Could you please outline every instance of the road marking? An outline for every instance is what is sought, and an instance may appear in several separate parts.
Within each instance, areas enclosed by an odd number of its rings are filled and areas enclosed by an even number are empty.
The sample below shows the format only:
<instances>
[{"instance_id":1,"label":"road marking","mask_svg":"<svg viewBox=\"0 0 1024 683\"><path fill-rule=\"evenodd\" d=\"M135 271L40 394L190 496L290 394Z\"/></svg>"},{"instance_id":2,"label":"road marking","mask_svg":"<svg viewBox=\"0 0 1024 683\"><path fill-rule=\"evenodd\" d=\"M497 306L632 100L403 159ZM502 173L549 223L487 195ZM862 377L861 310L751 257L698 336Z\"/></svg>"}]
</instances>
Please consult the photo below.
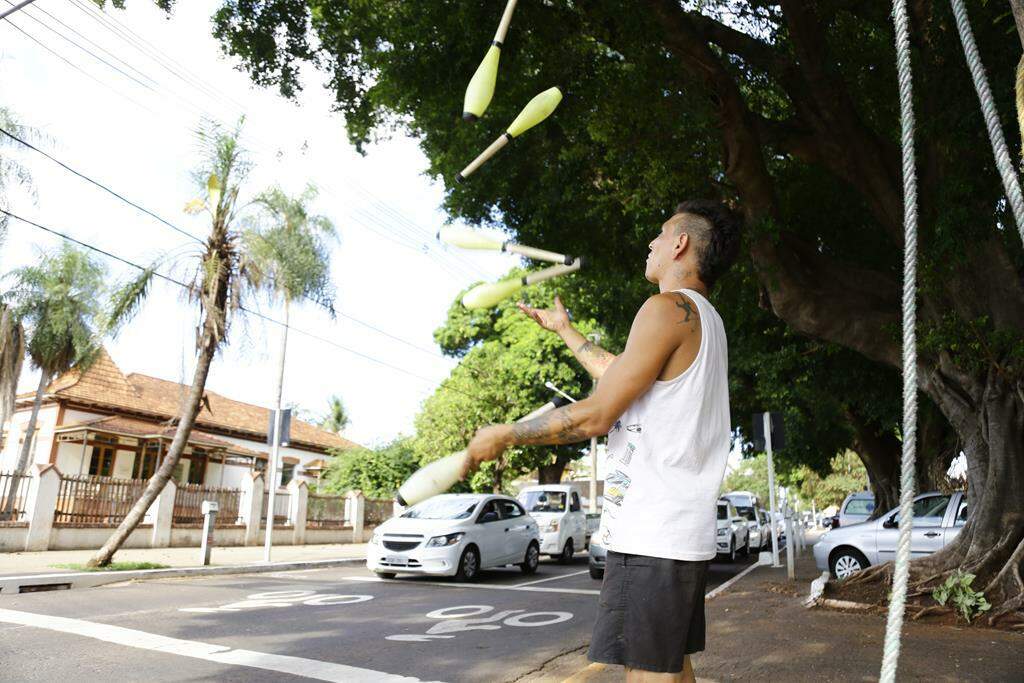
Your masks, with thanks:
<instances>
[{"instance_id":1,"label":"road marking","mask_svg":"<svg viewBox=\"0 0 1024 683\"><path fill-rule=\"evenodd\" d=\"M464 583L453 583L418 581L414 582L394 579L385 579L377 577L359 576L341 577L346 580L373 583L386 583L410 586L430 585L451 588L467 588L531 592L541 592L588 595L600 595L600 590L586 589L555 588L515 585L511 586Z\"/></svg>"},{"instance_id":2,"label":"road marking","mask_svg":"<svg viewBox=\"0 0 1024 683\"><path fill-rule=\"evenodd\" d=\"M0 609L0 621L25 626L67 633L130 647L232 665L243 666L325 681L344 683L420 683L420 678L403 676L331 662L231 648L227 646L173 638L112 625L54 616L4 609Z\"/></svg>"},{"instance_id":3,"label":"road marking","mask_svg":"<svg viewBox=\"0 0 1024 683\"><path fill-rule=\"evenodd\" d=\"M566 574L558 575L537 580L519 584L513 587L518 588L555 580L589 573L589 569Z\"/></svg>"},{"instance_id":4,"label":"road marking","mask_svg":"<svg viewBox=\"0 0 1024 683\"><path fill-rule=\"evenodd\" d=\"M724 583L720 585L705 595L705 601L715 597L726 590L746 575L761 565L756 562Z\"/></svg>"}]
</instances>

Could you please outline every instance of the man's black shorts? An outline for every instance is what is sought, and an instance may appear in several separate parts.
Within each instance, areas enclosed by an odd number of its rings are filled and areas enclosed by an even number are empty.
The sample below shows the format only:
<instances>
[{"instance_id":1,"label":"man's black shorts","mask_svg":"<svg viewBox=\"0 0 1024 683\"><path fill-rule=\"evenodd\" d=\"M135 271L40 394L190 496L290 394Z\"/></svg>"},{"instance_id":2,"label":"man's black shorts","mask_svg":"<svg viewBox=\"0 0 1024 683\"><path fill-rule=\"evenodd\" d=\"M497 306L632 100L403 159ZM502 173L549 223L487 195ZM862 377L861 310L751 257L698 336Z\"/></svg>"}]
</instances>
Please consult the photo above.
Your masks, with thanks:
<instances>
[{"instance_id":1,"label":"man's black shorts","mask_svg":"<svg viewBox=\"0 0 1024 683\"><path fill-rule=\"evenodd\" d=\"M708 561L686 561L625 554L609 551L599 602L598 614L588 654L590 661L614 664L652 672L675 673L682 670L685 655L704 650L705 643L705 618L704 599Z\"/></svg>"}]
</instances>

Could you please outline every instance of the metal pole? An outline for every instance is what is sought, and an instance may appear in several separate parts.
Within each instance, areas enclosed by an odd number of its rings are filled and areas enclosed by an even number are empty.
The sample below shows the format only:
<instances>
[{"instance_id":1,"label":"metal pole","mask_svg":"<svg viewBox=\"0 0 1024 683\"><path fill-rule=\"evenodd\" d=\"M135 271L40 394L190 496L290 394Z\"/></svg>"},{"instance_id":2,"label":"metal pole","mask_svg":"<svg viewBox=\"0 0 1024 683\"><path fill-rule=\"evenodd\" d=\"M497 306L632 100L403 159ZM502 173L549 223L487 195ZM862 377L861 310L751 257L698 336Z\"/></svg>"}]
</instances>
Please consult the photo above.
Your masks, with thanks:
<instances>
[{"instance_id":1,"label":"metal pole","mask_svg":"<svg viewBox=\"0 0 1024 683\"><path fill-rule=\"evenodd\" d=\"M776 503L775 476L772 451L770 414L766 411L763 415L763 425L768 465L769 491L771 522L772 552L773 567L780 567L778 540L776 530L776 525L778 521Z\"/></svg>"},{"instance_id":2,"label":"metal pole","mask_svg":"<svg viewBox=\"0 0 1024 683\"><path fill-rule=\"evenodd\" d=\"M1 20L23 8L35 1L36 0L24 0L13 7L4 11L0 12L0 20Z\"/></svg>"},{"instance_id":3,"label":"metal pole","mask_svg":"<svg viewBox=\"0 0 1024 683\"><path fill-rule=\"evenodd\" d=\"M785 517L786 533L787 537L786 541L787 557L787 575L789 580L795 580L795 550L794 527L792 516L792 512L788 505L787 506Z\"/></svg>"},{"instance_id":4,"label":"metal pole","mask_svg":"<svg viewBox=\"0 0 1024 683\"><path fill-rule=\"evenodd\" d=\"M289 311L288 301L285 299L285 317L279 359L279 370L276 388L276 405L269 468L267 515L265 538L264 562L271 562L271 556L275 498L277 483L280 436L282 423L281 404L288 331Z\"/></svg>"}]
</instances>

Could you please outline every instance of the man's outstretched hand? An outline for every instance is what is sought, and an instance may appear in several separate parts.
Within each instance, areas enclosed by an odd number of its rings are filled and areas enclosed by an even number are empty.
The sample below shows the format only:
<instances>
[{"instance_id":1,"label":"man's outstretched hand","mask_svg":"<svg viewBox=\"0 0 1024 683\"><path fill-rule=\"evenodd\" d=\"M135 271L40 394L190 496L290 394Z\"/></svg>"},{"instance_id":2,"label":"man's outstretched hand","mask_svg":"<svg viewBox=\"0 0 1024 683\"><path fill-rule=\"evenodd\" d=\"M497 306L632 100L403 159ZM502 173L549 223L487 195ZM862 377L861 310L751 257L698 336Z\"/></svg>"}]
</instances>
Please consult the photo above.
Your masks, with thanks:
<instances>
[{"instance_id":1,"label":"man's outstretched hand","mask_svg":"<svg viewBox=\"0 0 1024 683\"><path fill-rule=\"evenodd\" d=\"M483 461L498 459L511 444L509 440L509 425L490 425L479 429L467 448L467 455L461 475L463 479L479 467Z\"/></svg>"},{"instance_id":2,"label":"man's outstretched hand","mask_svg":"<svg viewBox=\"0 0 1024 683\"><path fill-rule=\"evenodd\" d=\"M568 328L570 323L568 312L557 295L554 300L554 309L539 309L531 307L522 302L517 303L520 310L530 317L542 327L550 331L558 333Z\"/></svg>"}]
</instances>

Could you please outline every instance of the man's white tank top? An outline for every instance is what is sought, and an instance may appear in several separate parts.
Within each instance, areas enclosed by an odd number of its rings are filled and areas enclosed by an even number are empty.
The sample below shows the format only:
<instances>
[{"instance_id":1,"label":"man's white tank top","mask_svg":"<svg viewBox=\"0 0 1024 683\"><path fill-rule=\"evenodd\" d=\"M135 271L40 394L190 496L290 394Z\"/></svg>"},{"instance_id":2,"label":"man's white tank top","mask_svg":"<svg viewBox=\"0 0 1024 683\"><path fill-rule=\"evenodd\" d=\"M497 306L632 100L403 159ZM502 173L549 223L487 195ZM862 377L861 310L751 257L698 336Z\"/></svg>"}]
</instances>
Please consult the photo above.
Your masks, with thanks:
<instances>
[{"instance_id":1,"label":"man's white tank top","mask_svg":"<svg viewBox=\"0 0 1024 683\"><path fill-rule=\"evenodd\" d=\"M716 555L717 502L731 443L731 435L727 375L727 342L722 321L714 307L701 294L689 289L681 289L697 305L701 326L701 344L695 360L681 375L669 380L657 381L628 407L609 432L601 525L596 538L605 549L624 553L682 560L710 560Z\"/></svg>"}]
</instances>

